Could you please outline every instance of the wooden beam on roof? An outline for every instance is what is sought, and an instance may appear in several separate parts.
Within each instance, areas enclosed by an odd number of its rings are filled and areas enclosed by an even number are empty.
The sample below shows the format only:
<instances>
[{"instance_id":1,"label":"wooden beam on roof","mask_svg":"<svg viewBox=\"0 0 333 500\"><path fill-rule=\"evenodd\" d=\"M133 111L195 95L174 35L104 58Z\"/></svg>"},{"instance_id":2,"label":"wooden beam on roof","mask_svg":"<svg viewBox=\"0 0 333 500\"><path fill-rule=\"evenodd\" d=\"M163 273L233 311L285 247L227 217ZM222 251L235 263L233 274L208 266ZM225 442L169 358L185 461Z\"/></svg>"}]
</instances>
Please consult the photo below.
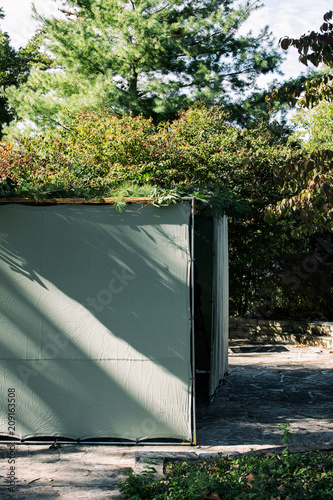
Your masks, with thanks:
<instances>
[{"instance_id":1,"label":"wooden beam on roof","mask_svg":"<svg viewBox=\"0 0 333 500\"><path fill-rule=\"evenodd\" d=\"M113 204L121 202L127 203L150 204L154 203L154 198L148 197L127 197L122 200L115 198L110 197L100 198L84 199L86 198L48 198L42 199L20 198L0 198L0 204L6 204L13 203L18 204L41 205L73 204Z\"/></svg>"}]
</instances>

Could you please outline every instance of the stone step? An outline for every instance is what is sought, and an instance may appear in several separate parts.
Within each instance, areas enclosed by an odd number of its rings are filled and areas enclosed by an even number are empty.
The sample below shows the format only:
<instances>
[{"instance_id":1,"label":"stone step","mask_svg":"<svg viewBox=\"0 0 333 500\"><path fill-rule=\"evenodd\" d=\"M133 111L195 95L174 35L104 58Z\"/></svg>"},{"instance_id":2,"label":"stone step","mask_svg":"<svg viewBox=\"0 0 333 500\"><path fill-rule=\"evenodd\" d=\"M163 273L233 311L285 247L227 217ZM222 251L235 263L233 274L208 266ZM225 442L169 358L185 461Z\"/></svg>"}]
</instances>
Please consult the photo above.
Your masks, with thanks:
<instances>
[{"instance_id":1,"label":"stone step","mask_svg":"<svg viewBox=\"0 0 333 500\"><path fill-rule=\"evenodd\" d=\"M308 322L304 321L282 320L278 321L274 320L250 319L244 318L229 318L229 326L230 336L232 337L237 335L238 338L246 338L251 334L267 335L278 334L299 334L317 336L333 336L333 322L325 321L316 321Z\"/></svg>"},{"instance_id":2,"label":"stone step","mask_svg":"<svg viewBox=\"0 0 333 500\"><path fill-rule=\"evenodd\" d=\"M316 346L319 346L330 349L333 348L333 336L319 336L302 334L294 333L284 333L282 334L275 334L271 335L265 334L253 334L248 336L248 340L259 342L277 343L300 344ZM238 338L233 336L232 339Z\"/></svg>"}]
</instances>

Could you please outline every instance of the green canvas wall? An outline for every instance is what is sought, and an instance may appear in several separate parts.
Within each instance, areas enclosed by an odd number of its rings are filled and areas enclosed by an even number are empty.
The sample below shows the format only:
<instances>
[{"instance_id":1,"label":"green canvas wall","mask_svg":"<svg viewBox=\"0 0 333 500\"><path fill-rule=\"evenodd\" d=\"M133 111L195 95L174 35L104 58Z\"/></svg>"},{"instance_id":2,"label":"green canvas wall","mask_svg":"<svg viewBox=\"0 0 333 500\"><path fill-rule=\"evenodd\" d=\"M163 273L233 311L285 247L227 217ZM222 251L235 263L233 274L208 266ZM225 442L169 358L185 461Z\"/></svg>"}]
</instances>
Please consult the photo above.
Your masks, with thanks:
<instances>
[{"instance_id":1,"label":"green canvas wall","mask_svg":"<svg viewBox=\"0 0 333 500\"><path fill-rule=\"evenodd\" d=\"M7 435L7 389L16 388L16 438L51 436L77 439L114 438L137 440L153 438L172 438L192 440L191 412L192 390L191 384L190 279L190 203L182 203L164 208L129 204L124 212L117 212L113 206L66 205L38 207L5 204L0 210L0 435Z\"/></svg>"}]
</instances>

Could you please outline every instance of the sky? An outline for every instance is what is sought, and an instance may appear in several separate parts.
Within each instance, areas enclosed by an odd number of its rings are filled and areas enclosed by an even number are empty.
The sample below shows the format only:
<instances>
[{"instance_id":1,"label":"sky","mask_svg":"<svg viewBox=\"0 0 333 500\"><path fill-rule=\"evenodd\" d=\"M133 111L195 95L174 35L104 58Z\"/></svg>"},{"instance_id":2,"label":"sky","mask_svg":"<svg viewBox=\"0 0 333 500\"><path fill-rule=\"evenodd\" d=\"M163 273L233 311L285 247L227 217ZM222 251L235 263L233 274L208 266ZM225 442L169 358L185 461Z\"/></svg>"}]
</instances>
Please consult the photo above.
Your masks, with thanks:
<instances>
[{"instance_id":1,"label":"sky","mask_svg":"<svg viewBox=\"0 0 333 500\"><path fill-rule=\"evenodd\" d=\"M244 34L252 29L255 35L264 25L269 25L276 41L285 36L297 38L309 31L318 31L323 21L323 15L333 8L333 1L325 0L263 0L264 6L250 16L242 30ZM17 48L24 45L33 34L35 25L31 15L31 0L0 0L0 4L3 8L6 15L5 20L1 22L1 28L10 35L13 46ZM283 79L297 77L302 71L306 70L305 66L298 62L298 57L296 49L289 49L286 61L281 68L285 75ZM56 2L52 0L34 0L38 12L49 17L57 14ZM261 84L264 86L275 77L262 78Z\"/></svg>"}]
</instances>

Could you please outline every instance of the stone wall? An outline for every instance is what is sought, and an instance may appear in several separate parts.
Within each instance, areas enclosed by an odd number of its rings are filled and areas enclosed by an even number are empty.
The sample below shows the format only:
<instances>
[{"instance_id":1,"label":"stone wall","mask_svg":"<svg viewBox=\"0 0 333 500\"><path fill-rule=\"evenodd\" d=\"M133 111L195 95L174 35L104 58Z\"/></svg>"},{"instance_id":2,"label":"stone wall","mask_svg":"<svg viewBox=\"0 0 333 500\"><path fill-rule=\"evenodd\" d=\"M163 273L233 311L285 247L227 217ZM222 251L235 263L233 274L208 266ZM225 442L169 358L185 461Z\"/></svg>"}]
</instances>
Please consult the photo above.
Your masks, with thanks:
<instances>
[{"instance_id":1,"label":"stone wall","mask_svg":"<svg viewBox=\"0 0 333 500\"><path fill-rule=\"evenodd\" d=\"M229 339L246 339L254 341L291 342L310 344L321 344L320 340L323 339L323 344L333 344L333 322L321 322L317 321L311 322L285 320L277 321L258 319L234 318L230 318L229 323Z\"/></svg>"}]
</instances>

